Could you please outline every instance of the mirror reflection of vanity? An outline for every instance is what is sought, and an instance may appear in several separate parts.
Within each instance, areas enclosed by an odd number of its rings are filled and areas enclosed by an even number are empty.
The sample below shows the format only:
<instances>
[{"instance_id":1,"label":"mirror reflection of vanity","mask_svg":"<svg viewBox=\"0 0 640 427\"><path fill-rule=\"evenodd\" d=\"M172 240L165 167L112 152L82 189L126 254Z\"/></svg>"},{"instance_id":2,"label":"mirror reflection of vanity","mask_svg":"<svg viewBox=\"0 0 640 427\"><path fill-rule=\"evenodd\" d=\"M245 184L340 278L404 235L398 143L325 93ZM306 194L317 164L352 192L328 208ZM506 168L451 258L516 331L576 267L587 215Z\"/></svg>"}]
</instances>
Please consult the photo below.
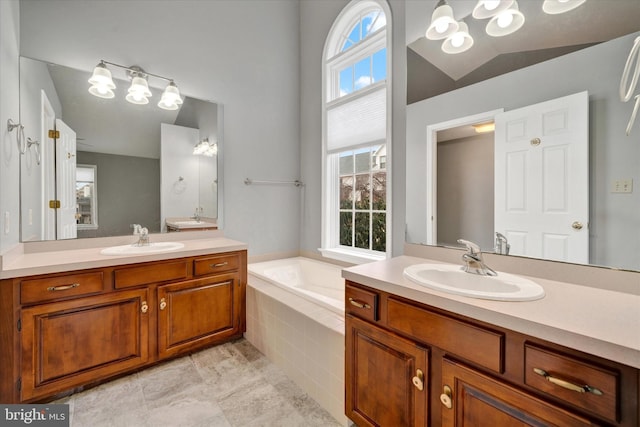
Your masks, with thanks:
<instances>
[{"instance_id":1,"label":"mirror reflection of vanity","mask_svg":"<svg viewBox=\"0 0 640 427\"><path fill-rule=\"evenodd\" d=\"M20 61L20 95L21 121L24 125L25 147L21 160L21 238L23 242L69 238L102 237L132 234L131 224L140 224L151 232L168 232L167 221L179 221L174 230L193 229L188 221L204 223L199 229L217 228L218 198L217 153L206 156L194 154L195 145L204 140L219 149L218 121L222 116L222 106L183 95L183 103L178 110L163 110L156 105L162 94L162 87L155 88L150 78L151 101L146 105L134 105L124 100L130 83L125 73L112 70L116 95L109 100L92 96L88 90L91 71L79 70L22 57ZM51 208L48 201L64 198L61 181L71 182L72 189L66 197L74 202L64 220L60 218L63 208ZM60 139L57 143L48 133L52 117L57 118L56 124L69 130L57 133ZM73 164L74 172L62 174L61 158ZM72 135L73 143L62 143L66 131Z\"/></svg>"},{"instance_id":2,"label":"mirror reflection of vanity","mask_svg":"<svg viewBox=\"0 0 640 427\"><path fill-rule=\"evenodd\" d=\"M407 210L406 242L411 243L445 246L457 246L455 242L431 241L428 230L438 215L437 208L429 203L431 165L438 165L426 146L432 130L436 139L446 130L445 123L454 123L458 119L500 110L507 112L584 91L588 91L588 203L589 217L579 232L588 233L589 249L588 264L640 271L640 193L636 188L640 183L640 128L637 123L629 137L624 134L634 105L622 103L619 96L620 77L634 40L639 35L639 25L631 34L600 43L542 62L409 104L407 110ZM493 220L493 168L489 172L489 185L485 186L478 180L465 181L466 189L477 199L459 200L458 208L459 218L439 217L455 230L451 232L459 238L484 240L482 250L490 252L495 250L493 237L495 232ZM630 192L616 191L615 184L619 181L631 181L635 185ZM459 169L470 169L479 165L459 163ZM632 13L638 14L637 5L628 1ZM493 161L492 153L483 162ZM480 163L480 156L470 156ZM469 236L479 229L481 234ZM458 142L470 137L465 134ZM555 258L541 256L544 260Z\"/></svg>"}]
</instances>

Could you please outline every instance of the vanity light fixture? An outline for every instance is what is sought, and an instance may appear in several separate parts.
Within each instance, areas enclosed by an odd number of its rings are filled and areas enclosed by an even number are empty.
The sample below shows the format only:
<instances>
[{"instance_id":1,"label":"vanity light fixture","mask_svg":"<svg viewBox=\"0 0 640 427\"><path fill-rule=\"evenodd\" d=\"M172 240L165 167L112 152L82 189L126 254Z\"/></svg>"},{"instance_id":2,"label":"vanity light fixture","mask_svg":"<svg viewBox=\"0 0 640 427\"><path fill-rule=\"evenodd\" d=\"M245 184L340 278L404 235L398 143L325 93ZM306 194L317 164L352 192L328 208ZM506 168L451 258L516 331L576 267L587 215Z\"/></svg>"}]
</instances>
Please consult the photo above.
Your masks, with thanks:
<instances>
[{"instance_id":1,"label":"vanity light fixture","mask_svg":"<svg viewBox=\"0 0 640 427\"><path fill-rule=\"evenodd\" d=\"M542 6L543 11L548 14L559 14L567 12L576 8L583 4L587 0L545 0Z\"/></svg>"},{"instance_id":2,"label":"vanity light fixture","mask_svg":"<svg viewBox=\"0 0 640 427\"><path fill-rule=\"evenodd\" d=\"M148 98L152 96L152 94L148 87L147 74L143 70L138 67L131 67L129 73L132 80L131 86L129 87L126 99L129 102L133 104L142 105L148 104L149 100Z\"/></svg>"},{"instance_id":3,"label":"vanity light fixture","mask_svg":"<svg viewBox=\"0 0 640 427\"><path fill-rule=\"evenodd\" d=\"M164 80L169 82L162 95L160 100L157 105L161 108L167 110L176 110L183 102L178 88L173 79L146 72L138 66L131 66L128 67L103 60L95 67L92 76L88 81L91 85L89 91L92 95L108 99L113 98L115 95L113 91L116 87L113 81L111 73L106 64L126 70L131 81L131 85L128 90L126 100L131 103L140 105L149 104L149 99L152 95L148 85L148 80L149 76Z\"/></svg>"},{"instance_id":4,"label":"vanity light fixture","mask_svg":"<svg viewBox=\"0 0 640 427\"><path fill-rule=\"evenodd\" d=\"M425 36L431 40L441 40L446 38L458 31L458 24L453 15L453 9L447 4L446 0L439 0L432 14L431 22L426 32Z\"/></svg>"},{"instance_id":5,"label":"vanity light fixture","mask_svg":"<svg viewBox=\"0 0 640 427\"><path fill-rule=\"evenodd\" d=\"M513 4L514 0L479 0L473 10L472 14L473 18L480 19L485 19L490 18L508 8Z\"/></svg>"},{"instance_id":6,"label":"vanity light fixture","mask_svg":"<svg viewBox=\"0 0 640 427\"><path fill-rule=\"evenodd\" d=\"M458 30L447 38L443 43L441 49L446 53L451 54L455 54L463 52L469 49L474 45L474 41L469 32L468 27L466 23L461 20L458 24Z\"/></svg>"},{"instance_id":7,"label":"vanity light fixture","mask_svg":"<svg viewBox=\"0 0 640 427\"><path fill-rule=\"evenodd\" d=\"M202 155L208 157L214 157L217 153L217 144L209 142L208 138L205 138L196 145L193 150L193 155Z\"/></svg>"},{"instance_id":8,"label":"vanity light fixture","mask_svg":"<svg viewBox=\"0 0 640 427\"><path fill-rule=\"evenodd\" d=\"M486 133L495 131L495 122L490 122L486 123L476 124L472 125L475 130L476 133Z\"/></svg>"},{"instance_id":9,"label":"vanity light fixture","mask_svg":"<svg viewBox=\"0 0 640 427\"><path fill-rule=\"evenodd\" d=\"M107 68L105 62L101 61L94 69L92 76L88 81L92 86L89 88L89 92L93 95L99 97L109 99L115 96L113 90L116 87L113 81L111 73Z\"/></svg>"},{"instance_id":10,"label":"vanity light fixture","mask_svg":"<svg viewBox=\"0 0 640 427\"><path fill-rule=\"evenodd\" d=\"M179 90L175 84L172 79L165 89L158 104L159 107L168 110L174 110L178 109L183 102L181 98Z\"/></svg>"},{"instance_id":11,"label":"vanity light fixture","mask_svg":"<svg viewBox=\"0 0 640 427\"><path fill-rule=\"evenodd\" d=\"M494 37L499 37L514 33L524 25L525 19L524 15L519 10L517 1L514 1L510 8L503 11L492 17L486 27L487 34Z\"/></svg>"}]
</instances>

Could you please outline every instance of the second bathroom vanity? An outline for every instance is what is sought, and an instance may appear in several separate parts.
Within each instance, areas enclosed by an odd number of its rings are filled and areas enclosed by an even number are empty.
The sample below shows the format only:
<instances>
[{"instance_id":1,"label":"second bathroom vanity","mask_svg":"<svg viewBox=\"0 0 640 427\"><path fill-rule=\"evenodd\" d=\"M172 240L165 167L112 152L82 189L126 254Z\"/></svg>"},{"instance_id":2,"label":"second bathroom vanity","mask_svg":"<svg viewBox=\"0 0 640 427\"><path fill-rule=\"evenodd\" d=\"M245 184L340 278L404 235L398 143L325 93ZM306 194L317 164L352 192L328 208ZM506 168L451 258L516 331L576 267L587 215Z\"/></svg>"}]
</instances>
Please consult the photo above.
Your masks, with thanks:
<instances>
[{"instance_id":1,"label":"second bathroom vanity","mask_svg":"<svg viewBox=\"0 0 640 427\"><path fill-rule=\"evenodd\" d=\"M536 279L546 290L546 297L533 301L518 302L492 301L459 296L425 288L407 279L403 273L407 267L425 262L422 258L402 256L397 258L342 270L346 281L346 355L345 359L346 415L359 426L520 426L525 425L588 426L592 425L637 426L639 422L638 394L640 359L639 317L640 295Z\"/></svg>"},{"instance_id":2,"label":"second bathroom vanity","mask_svg":"<svg viewBox=\"0 0 640 427\"><path fill-rule=\"evenodd\" d=\"M0 369L3 373L0 383L0 402L11 403L45 401L128 372L141 369L156 362L240 337L245 329L245 290L247 278L247 260L246 245L223 237L183 240L182 250L133 256L109 256L101 254L100 248L93 248L19 254L9 268L2 271L3 277L0 283Z\"/></svg>"}]
</instances>

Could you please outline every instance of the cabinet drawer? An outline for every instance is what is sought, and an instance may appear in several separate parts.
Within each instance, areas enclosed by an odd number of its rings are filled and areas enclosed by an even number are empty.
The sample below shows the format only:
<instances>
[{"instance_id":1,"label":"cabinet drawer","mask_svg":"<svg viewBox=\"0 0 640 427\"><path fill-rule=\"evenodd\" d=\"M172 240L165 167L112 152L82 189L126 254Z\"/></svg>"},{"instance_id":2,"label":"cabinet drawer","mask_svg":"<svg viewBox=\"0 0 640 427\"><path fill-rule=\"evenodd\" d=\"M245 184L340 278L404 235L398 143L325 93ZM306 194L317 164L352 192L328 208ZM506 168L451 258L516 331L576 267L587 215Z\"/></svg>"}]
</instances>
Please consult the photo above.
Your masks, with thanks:
<instances>
[{"instance_id":1,"label":"cabinet drawer","mask_svg":"<svg viewBox=\"0 0 640 427\"><path fill-rule=\"evenodd\" d=\"M220 273L237 270L239 267L240 262L238 254L223 254L194 260L194 276L200 276Z\"/></svg>"},{"instance_id":2,"label":"cabinet drawer","mask_svg":"<svg viewBox=\"0 0 640 427\"><path fill-rule=\"evenodd\" d=\"M389 327L410 337L429 344L461 357L474 363L500 373L504 371L504 334L486 329L390 298L387 304L387 318Z\"/></svg>"},{"instance_id":3,"label":"cabinet drawer","mask_svg":"<svg viewBox=\"0 0 640 427\"><path fill-rule=\"evenodd\" d=\"M347 283L345 291L345 310L348 314L352 314L366 320L374 321L378 321L378 294L370 291L355 287Z\"/></svg>"},{"instance_id":4,"label":"cabinet drawer","mask_svg":"<svg viewBox=\"0 0 640 427\"><path fill-rule=\"evenodd\" d=\"M618 421L619 415L617 410L619 406L619 373L577 359L569 356L529 344L525 344L525 383L530 386L549 395L575 406L591 412L612 421Z\"/></svg>"},{"instance_id":5,"label":"cabinet drawer","mask_svg":"<svg viewBox=\"0 0 640 427\"><path fill-rule=\"evenodd\" d=\"M179 260L181 261L159 263L159 264L144 265L132 267L128 267L115 270L114 275L115 279L115 288L126 288L149 284L175 280L184 280L187 276L187 260Z\"/></svg>"},{"instance_id":6,"label":"cabinet drawer","mask_svg":"<svg viewBox=\"0 0 640 427\"><path fill-rule=\"evenodd\" d=\"M102 271L94 271L96 272L74 274L36 279L22 280L20 287L20 298L22 305L37 303L58 299L71 297L84 296L99 293L104 290L104 276Z\"/></svg>"}]
</instances>

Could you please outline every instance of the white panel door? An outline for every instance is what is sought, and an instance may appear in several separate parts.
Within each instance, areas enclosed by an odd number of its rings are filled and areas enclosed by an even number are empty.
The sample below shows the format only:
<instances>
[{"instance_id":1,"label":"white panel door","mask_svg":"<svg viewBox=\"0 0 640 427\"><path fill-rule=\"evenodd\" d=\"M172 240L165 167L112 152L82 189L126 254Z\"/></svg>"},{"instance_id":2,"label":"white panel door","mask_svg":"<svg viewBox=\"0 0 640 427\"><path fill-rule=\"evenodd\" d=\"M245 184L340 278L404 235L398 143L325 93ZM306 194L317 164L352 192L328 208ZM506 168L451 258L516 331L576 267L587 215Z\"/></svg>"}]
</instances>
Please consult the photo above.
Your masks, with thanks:
<instances>
[{"instance_id":1,"label":"white panel door","mask_svg":"<svg viewBox=\"0 0 640 427\"><path fill-rule=\"evenodd\" d=\"M199 130L197 129L162 123L161 128L161 156L160 160L161 182L161 230L166 232L166 218L191 217L202 204L199 200L199 158L203 156L193 155L193 148L199 140Z\"/></svg>"},{"instance_id":2,"label":"white panel door","mask_svg":"<svg viewBox=\"0 0 640 427\"><path fill-rule=\"evenodd\" d=\"M496 115L495 146L495 220L494 229L507 237L511 246L510 254L588 264L589 247L588 222L589 199L588 194L588 92L575 94Z\"/></svg>"},{"instance_id":3,"label":"white panel door","mask_svg":"<svg viewBox=\"0 0 640 427\"><path fill-rule=\"evenodd\" d=\"M41 185L42 209L41 215L42 221L41 227L42 231L41 236L42 240L56 240L56 210L49 207L49 201L56 200L55 153L55 139L49 138L49 130L55 130L55 112L45 92L41 90L41 118L40 141L42 141L40 149L42 150L41 157L42 172L41 177L42 181Z\"/></svg>"},{"instance_id":4,"label":"white panel door","mask_svg":"<svg viewBox=\"0 0 640 427\"><path fill-rule=\"evenodd\" d=\"M56 184L57 198L60 202L60 207L57 211L57 239L68 239L77 237L76 210L76 133L60 119L56 119L56 129L59 133L59 137L56 144Z\"/></svg>"}]
</instances>

